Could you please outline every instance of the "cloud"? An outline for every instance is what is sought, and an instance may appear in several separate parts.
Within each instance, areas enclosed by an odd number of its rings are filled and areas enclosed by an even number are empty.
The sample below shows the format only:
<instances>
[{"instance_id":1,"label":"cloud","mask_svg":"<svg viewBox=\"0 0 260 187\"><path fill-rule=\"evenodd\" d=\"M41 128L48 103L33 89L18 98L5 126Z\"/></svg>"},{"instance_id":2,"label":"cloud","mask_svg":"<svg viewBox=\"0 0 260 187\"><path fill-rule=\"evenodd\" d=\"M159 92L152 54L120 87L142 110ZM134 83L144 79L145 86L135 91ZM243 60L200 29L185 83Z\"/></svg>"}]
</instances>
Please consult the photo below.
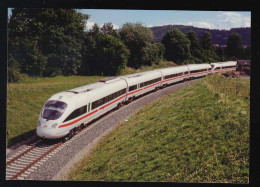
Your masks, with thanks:
<instances>
[{"instance_id":1,"label":"cloud","mask_svg":"<svg viewBox=\"0 0 260 187\"><path fill-rule=\"evenodd\" d=\"M215 27L216 26L208 22L202 21L198 22L188 22L187 25L193 26L197 27L202 28L214 29Z\"/></svg>"},{"instance_id":2,"label":"cloud","mask_svg":"<svg viewBox=\"0 0 260 187\"><path fill-rule=\"evenodd\" d=\"M92 28L95 23L96 22L87 22L85 25L85 30L89 30L92 29ZM118 29L121 27L115 24L111 24L113 25L113 29ZM102 24L97 26L101 27L100 28L105 24Z\"/></svg>"},{"instance_id":3,"label":"cloud","mask_svg":"<svg viewBox=\"0 0 260 187\"><path fill-rule=\"evenodd\" d=\"M111 24L113 25L113 29L119 29L121 27L115 24ZM103 25L102 23L100 27L103 27L104 23Z\"/></svg>"},{"instance_id":4,"label":"cloud","mask_svg":"<svg viewBox=\"0 0 260 187\"><path fill-rule=\"evenodd\" d=\"M88 30L92 29L92 28L95 23L93 22L87 22L85 25L85 29Z\"/></svg>"},{"instance_id":5,"label":"cloud","mask_svg":"<svg viewBox=\"0 0 260 187\"><path fill-rule=\"evenodd\" d=\"M235 12L222 12L216 16L219 18L220 18L218 25L224 28L244 27L250 27L251 25L251 20L250 16L243 16L242 14Z\"/></svg>"},{"instance_id":6,"label":"cloud","mask_svg":"<svg viewBox=\"0 0 260 187\"><path fill-rule=\"evenodd\" d=\"M113 24L111 25L113 25L113 29L119 29L120 27L120 26Z\"/></svg>"}]
</instances>

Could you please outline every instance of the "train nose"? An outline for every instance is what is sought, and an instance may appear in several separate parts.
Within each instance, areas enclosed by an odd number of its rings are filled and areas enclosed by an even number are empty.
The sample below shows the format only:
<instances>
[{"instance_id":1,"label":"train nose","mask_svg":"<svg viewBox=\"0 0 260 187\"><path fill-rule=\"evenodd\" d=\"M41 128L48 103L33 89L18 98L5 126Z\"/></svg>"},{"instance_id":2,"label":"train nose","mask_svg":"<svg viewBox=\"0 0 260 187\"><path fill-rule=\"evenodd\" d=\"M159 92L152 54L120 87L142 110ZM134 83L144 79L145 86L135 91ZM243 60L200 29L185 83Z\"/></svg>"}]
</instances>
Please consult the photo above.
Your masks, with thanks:
<instances>
[{"instance_id":1,"label":"train nose","mask_svg":"<svg viewBox=\"0 0 260 187\"><path fill-rule=\"evenodd\" d=\"M56 128L47 128L43 126L44 127L37 127L36 132L36 134L40 137L47 139L58 139L63 137L67 135L69 133L65 130L60 130Z\"/></svg>"},{"instance_id":2,"label":"train nose","mask_svg":"<svg viewBox=\"0 0 260 187\"><path fill-rule=\"evenodd\" d=\"M37 128L36 132L39 137L50 139L57 139L57 135L55 131L55 129L44 128L42 127L37 127Z\"/></svg>"}]
</instances>

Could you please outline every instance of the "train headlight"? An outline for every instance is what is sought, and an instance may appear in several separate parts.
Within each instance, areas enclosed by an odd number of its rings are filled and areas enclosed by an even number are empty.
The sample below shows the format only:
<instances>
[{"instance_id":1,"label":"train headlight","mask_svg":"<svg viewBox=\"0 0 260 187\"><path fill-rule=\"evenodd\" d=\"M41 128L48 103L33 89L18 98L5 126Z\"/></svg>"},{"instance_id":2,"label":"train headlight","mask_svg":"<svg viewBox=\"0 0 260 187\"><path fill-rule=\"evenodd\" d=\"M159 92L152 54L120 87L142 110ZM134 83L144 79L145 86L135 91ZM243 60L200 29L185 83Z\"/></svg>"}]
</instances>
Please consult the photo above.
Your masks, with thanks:
<instances>
[{"instance_id":1,"label":"train headlight","mask_svg":"<svg viewBox=\"0 0 260 187\"><path fill-rule=\"evenodd\" d=\"M38 122L38 127L42 126L41 125L41 122L39 120Z\"/></svg>"},{"instance_id":2,"label":"train headlight","mask_svg":"<svg viewBox=\"0 0 260 187\"><path fill-rule=\"evenodd\" d=\"M56 124L58 123L54 124L50 127L55 128L56 128L58 124Z\"/></svg>"}]
</instances>

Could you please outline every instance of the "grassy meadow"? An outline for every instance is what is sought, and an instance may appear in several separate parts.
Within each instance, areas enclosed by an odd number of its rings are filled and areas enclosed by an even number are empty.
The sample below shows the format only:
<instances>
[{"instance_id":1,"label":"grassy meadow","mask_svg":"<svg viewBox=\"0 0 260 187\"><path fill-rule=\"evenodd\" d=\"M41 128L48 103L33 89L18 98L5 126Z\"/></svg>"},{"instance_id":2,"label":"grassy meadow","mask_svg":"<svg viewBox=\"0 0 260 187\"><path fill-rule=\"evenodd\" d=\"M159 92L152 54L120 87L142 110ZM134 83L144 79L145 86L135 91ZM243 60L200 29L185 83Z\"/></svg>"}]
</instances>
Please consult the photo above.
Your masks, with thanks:
<instances>
[{"instance_id":1,"label":"grassy meadow","mask_svg":"<svg viewBox=\"0 0 260 187\"><path fill-rule=\"evenodd\" d=\"M159 181L172 182L242 183L249 183L249 126L250 96L249 92L250 84L250 80L222 78L218 73L204 78L193 84L171 94L165 96L159 100L151 103L143 108L121 125L114 131L108 134L92 152L83 159L77 163L67 176L67 180L108 181L150 181L155 182Z\"/></svg>"},{"instance_id":2,"label":"grassy meadow","mask_svg":"<svg viewBox=\"0 0 260 187\"><path fill-rule=\"evenodd\" d=\"M105 77L93 76L94 77L77 76L70 76L66 77L60 76L61 77L45 78L29 78L18 83L7 84L7 87L7 145L5 146L9 147L31 136L36 134L35 131L37 124L39 115L42 108L47 99L56 93L66 90L74 88L95 82Z\"/></svg>"}]
</instances>

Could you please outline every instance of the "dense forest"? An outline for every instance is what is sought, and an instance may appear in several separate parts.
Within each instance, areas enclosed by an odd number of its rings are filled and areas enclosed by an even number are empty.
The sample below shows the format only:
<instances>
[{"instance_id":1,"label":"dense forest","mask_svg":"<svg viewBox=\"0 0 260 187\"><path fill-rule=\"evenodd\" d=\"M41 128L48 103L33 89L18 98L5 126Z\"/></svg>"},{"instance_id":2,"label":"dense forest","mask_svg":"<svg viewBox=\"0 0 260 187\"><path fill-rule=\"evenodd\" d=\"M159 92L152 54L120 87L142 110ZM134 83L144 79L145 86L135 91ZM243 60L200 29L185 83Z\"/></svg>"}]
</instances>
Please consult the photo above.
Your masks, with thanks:
<instances>
[{"instance_id":1,"label":"dense forest","mask_svg":"<svg viewBox=\"0 0 260 187\"><path fill-rule=\"evenodd\" d=\"M153 32L155 40L155 42L161 42L163 37L167 32L168 31L174 29L172 28L176 28L180 30L184 33L186 34L191 30L195 32L197 34L198 38L201 38L205 32L209 32L211 34L212 38L213 44L219 44L217 45L222 46L226 45L228 37L232 32L236 32L237 33L241 36L243 43L243 45L247 46L251 46L251 28L248 27L244 28L233 28L229 30L210 29L193 27L194 26L174 25L164 25L166 26L162 26L150 27L150 28Z\"/></svg>"},{"instance_id":2,"label":"dense forest","mask_svg":"<svg viewBox=\"0 0 260 187\"><path fill-rule=\"evenodd\" d=\"M119 29L114 29L112 23L105 23L101 28L96 24L89 30L85 29L89 16L81 13L74 9L64 9L42 8L35 9L17 8L13 8L11 17L8 21L8 82L16 82L27 76L38 77L45 77L77 75L102 75L111 76L120 75L123 70L127 68L139 69L140 67L156 65L166 61L172 61L178 65L196 63L207 63L219 61L243 59L250 59L251 51L250 47L245 48L241 35L233 29L231 33L223 37L226 41L226 48L214 46L213 37L210 31L204 30L197 34L193 29L182 26L179 28L169 28L165 31L161 30L159 33L164 33L159 43L154 30L146 27L139 23L126 23ZM186 32L181 28L186 28Z\"/></svg>"}]
</instances>

